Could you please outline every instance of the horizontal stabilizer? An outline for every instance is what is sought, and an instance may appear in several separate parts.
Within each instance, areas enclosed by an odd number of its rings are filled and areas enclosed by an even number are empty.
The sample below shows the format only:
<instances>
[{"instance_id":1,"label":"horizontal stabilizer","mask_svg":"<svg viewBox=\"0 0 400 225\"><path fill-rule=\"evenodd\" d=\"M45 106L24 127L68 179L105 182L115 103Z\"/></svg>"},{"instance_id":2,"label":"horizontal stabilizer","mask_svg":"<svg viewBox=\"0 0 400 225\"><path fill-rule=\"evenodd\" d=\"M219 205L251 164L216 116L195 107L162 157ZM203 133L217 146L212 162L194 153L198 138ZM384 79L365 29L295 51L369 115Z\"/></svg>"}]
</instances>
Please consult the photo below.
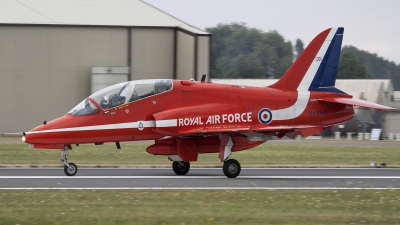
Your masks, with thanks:
<instances>
[{"instance_id":1,"label":"horizontal stabilizer","mask_svg":"<svg viewBox=\"0 0 400 225\"><path fill-rule=\"evenodd\" d=\"M321 99L317 99L320 101L330 102L348 105L358 106L370 108L386 110L394 110L395 108L390 107L374 103L373 103L359 99L349 98L323 98Z\"/></svg>"}]
</instances>

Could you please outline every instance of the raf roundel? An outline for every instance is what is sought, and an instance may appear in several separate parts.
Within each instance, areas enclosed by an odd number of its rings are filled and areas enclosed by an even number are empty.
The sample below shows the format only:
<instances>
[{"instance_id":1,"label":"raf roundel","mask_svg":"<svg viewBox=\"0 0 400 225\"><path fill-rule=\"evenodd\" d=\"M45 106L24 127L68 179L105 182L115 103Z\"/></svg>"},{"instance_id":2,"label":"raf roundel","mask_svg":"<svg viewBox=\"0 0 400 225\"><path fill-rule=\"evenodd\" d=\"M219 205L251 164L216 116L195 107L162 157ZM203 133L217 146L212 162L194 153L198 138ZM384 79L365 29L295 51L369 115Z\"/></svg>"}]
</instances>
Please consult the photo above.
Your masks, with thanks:
<instances>
[{"instance_id":1,"label":"raf roundel","mask_svg":"<svg viewBox=\"0 0 400 225\"><path fill-rule=\"evenodd\" d=\"M144 129L144 126L141 120L138 125L138 128L140 131Z\"/></svg>"},{"instance_id":2,"label":"raf roundel","mask_svg":"<svg viewBox=\"0 0 400 225\"><path fill-rule=\"evenodd\" d=\"M258 114L258 118L260 123L264 123L269 124L272 120L272 114L271 110L268 109L268 108L264 108L260 110Z\"/></svg>"}]
</instances>

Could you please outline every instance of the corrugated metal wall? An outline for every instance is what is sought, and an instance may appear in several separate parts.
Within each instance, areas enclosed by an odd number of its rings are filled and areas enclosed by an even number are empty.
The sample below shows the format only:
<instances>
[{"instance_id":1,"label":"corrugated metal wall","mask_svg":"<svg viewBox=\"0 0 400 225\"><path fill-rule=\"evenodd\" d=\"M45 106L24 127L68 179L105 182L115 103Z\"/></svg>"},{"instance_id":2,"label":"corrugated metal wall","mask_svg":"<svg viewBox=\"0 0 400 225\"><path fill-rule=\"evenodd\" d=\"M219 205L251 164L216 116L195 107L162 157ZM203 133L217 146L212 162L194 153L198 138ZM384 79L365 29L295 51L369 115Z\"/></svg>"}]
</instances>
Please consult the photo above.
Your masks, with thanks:
<instances>
[{"instance_id":1,"label":"corrugated metal wall","mask_svg":"<svg viewBox=\"0 0 400 225\"><path fill-rule=\"evenodd\" d=\"M153 28L137 28L131 30L131 80L155 78L173 78L174 74L174 29L165 29L161 28L157 29Z\"/></svg>"},{"instance_id":2,"label":"corrugated metal wall","mask_svg":"<svg viewBox=\"0 0 400 225\"><path fill-rule=\"evenodd\" d=\"M210 37L200 36L197 37L198 40L197 43L197 80L200 80L203 74L206 74L208 79L210 79L210 53L211 43Z\"/></svg>"}]
</instances>

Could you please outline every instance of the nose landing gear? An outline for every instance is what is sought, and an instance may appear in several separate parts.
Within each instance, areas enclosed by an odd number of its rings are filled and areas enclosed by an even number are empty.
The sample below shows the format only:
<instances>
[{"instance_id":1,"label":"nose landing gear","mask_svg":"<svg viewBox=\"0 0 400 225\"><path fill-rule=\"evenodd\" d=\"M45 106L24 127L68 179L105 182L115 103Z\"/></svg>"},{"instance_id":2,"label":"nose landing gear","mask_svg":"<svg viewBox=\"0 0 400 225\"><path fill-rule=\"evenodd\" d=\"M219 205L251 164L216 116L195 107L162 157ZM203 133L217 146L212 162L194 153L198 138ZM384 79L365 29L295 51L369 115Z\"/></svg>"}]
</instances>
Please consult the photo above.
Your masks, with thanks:
<instances>
[{"instance_id":1,"label":"nose landing gear","mask_svg":"<svg viewBox=\"0 0 400 225\"><path fill-rule=\"evenodd\" d=\"M78 169L78 167L73 163L68 163L67 161L68 157L68 153L69 147L66 145L64 145L64 149L62 150L61 159L60 161L64 164L64 173L68 176L73 176L77 173Z\"/></svg>"},{"instance_id":2,"label":"nose landing gear","mask_svg":"<svg viewBox=\"0 0 400 225\"><path fill-rule=\"evenodd\" d=\"M64 171L67 176L73 176L77 173L78 169L76 165L73 163L68 163L68 166L64 166Z\"/></svg>"}]
</instances>

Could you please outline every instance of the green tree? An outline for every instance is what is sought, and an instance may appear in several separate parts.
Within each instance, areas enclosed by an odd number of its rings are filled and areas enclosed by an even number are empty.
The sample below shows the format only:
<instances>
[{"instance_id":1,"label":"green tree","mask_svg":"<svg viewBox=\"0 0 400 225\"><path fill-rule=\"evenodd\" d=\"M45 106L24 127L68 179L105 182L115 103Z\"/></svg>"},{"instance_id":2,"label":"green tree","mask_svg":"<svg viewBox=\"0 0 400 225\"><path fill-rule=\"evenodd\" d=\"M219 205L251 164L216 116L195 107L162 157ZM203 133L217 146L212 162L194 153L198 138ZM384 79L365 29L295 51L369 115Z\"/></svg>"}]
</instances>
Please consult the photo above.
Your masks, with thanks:
<instances>
[{"instance_id":1,"label":"green tree","mask_svg":"<svg viewBox=\"0 0 400 225\"><path fill-rule=\"evenodd\" d=\"M304 47L303 42L299 39L297 39L296 42L295 46L296 52L297 53L296 57L297 59L304 50Z\"/></svg>"},{"instance_id":2,"label":"green tree","mask_svg":"<svg viewBox=\"0 0 400 225\"><path fill-rule=\"evenodd\" d=\"M366 51L360 50L353 46L344 46L342 49L342 55L346 52L351 52L356 55L359 60L366 66L368 72L371 73L373 78L378 79L392 79L393 85L395 90L400 90L400 65L397 65L393 62L378 56L378 55L370 53Z\"/></svg>"},{"instance_id":3,"label":"green tree","mask_svg":"<svg viewBox=\"0 0 400 225\"><path fill-rule=\"evenodd\" d=\"M338 71L337 76L338 79L367 79L372 78L371 74L368 73L366 68L364 64L360 61L354 53L350 52L345 52L341 54L340 58Z\"/></svg>"},{"instance_id":4,"label":"green tree","mask_svg":"<svg viewBox=\"0 0 400 225\"><path fill-rule=\"evenodd\" d=\"M292 63L292 46L290 42L285 42L284 38L276 31L266 32L253 28L249 28L243 23L233 23L231 24L218 24L217 27L207 28L208 32L212 33L211 68L212 77L221 78L277 78L281 77Z\"/></svg>"}]
</instances>

